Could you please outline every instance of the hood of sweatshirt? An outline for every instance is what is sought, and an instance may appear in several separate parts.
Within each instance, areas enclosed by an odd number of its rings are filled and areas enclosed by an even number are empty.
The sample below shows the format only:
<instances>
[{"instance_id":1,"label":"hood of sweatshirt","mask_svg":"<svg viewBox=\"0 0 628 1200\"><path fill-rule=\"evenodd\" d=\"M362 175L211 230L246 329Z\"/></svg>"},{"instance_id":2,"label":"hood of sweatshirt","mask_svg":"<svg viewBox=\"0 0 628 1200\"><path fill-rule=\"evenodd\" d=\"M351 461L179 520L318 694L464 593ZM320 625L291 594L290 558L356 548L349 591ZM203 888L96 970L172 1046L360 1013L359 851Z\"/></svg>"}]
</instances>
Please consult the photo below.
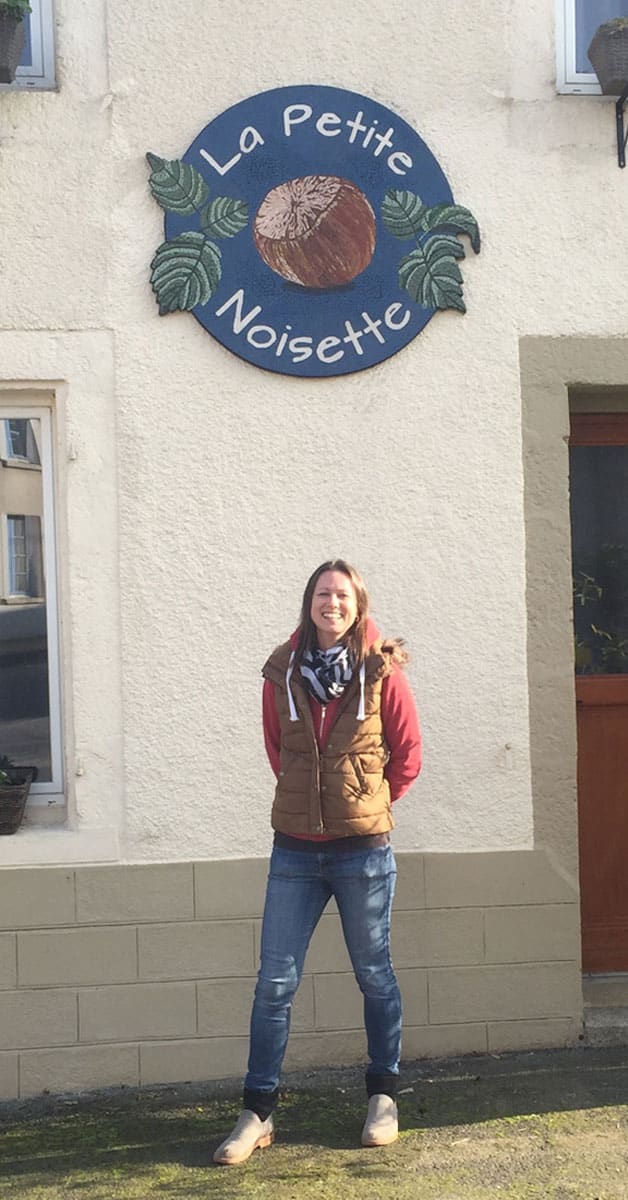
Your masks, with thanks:
<instances>
[{"instance_id":1,"label":"hood of sweatshirt","mask_svg":"<svg viewBox=\"0 0 628 1200\"><path fill-rule=\"evenodd\" d=\"M300 720L292 694L290 683L294 667L294 660L300 627L297 628L290 637L291 654L286 673L286 688L289 706L290 720L294 722ZM365 720L365 689L366 667L364 660L359 667L359 702L356 720ZM369 647L380 638L379 631L374 621L368 617L367 622L367 642Z\"/></svg>"}]
</instances>

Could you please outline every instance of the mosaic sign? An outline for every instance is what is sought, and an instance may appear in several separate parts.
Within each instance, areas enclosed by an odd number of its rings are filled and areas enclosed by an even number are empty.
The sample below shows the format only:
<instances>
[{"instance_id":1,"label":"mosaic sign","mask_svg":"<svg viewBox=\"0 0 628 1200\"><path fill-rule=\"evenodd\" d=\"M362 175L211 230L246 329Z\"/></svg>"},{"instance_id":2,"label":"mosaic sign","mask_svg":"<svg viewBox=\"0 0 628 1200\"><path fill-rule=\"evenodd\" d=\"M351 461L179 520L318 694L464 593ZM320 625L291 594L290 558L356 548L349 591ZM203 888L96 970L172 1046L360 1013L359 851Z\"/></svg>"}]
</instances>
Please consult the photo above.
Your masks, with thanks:
<instances>
[{"instance_id":1,"label":"mosaic sign","mask_svg":"<svg viewBox=\"0 0 628 1200\"><path fill-rule=\"evenodd\" d=\"M412 341L439 308L465 312L460 262L465 256L464 236L476 254L481 248L477 222L469 210L455 203L444 173L422 139L402 118L372 99L339 88L311 85L275 89L244 100L209 122L180 160L168 160L148 153L151 193L165 211L165 239L151 262L151 282L161 314L188 309L219 343L255 366L293 376L326 377L356 372L382 362Z\"/></svg>"}]
</instances>

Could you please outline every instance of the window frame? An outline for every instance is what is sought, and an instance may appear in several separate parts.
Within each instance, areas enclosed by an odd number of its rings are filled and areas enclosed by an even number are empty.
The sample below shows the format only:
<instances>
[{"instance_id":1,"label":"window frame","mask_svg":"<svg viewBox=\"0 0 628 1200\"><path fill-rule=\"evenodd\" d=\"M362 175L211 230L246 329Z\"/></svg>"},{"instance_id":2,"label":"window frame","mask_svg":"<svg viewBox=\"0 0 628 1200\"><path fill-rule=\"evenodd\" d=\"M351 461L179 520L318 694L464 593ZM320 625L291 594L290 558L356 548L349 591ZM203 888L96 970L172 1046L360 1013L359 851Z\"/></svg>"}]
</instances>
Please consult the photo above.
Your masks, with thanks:
<instances>
[{"instance_id":1,"label":"window frame","mask_svg":"<svg viewBox=\"0 0 628 1200\"><path fill-rule=\"evenodd\" d=\"M56 530L52 411L50 407L0 402L0 419L27 419L40 421L40 468L21 461L23 468L41 470L42 490L42 552L46 589L46 623L48 671L51 766L51 780L32 783L28 803L37 806L47 806L64 803L63 733L59 622L57 548ZM0 552L3 558L5 578L9 579L8 514L3 515L0 524Z\"/></svg>"},{"instance_id":2,"label":"window frame","mask_svg":"<svg viewBox=\"0 0 628 1200\"><path fill-rule=\"evenodd\" d=\"M594 72L578 72L576 68L576 0L556 0L556 43L557 65L557 91L561 94L601 95L601 88Z\"/></svg>"},{"instance_id":3,"label":"window frame","mask_svg":"<svg viewBox=\"0 0 628 1200\"><path fill-rule=\"evenodd\" d=\"M15 80L9 84L0 84L0 91L19 90L57 90L57 85L55 69L54 0L30 0L32 12L24 17L29 26L32 61L29 66L18 66Z\"/></svg>"},{"instance_id":4,"label":"window frame","mask_svg":"<svg viewBox=\"0 0 628 1200\"><path fill-rule=\"evenodd\" d=\"M555 0L556 18L556 87L559 94L601 95L601 88L595 72L578 72L577 67L576 44L576 0Z\"/></svg>"}]
</instances>

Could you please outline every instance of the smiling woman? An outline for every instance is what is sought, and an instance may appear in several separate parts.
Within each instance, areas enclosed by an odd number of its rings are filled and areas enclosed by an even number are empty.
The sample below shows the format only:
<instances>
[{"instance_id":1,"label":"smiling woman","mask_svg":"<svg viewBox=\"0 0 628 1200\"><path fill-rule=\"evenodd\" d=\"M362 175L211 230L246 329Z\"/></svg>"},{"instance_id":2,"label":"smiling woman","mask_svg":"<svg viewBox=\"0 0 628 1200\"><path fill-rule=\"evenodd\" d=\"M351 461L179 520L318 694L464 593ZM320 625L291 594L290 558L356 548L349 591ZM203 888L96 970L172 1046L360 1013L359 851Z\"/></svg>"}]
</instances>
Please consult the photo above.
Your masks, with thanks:
<instances>
[{"instance_id":1,"label":"smiling woman","mask_svg":"<svg viewBox=\"0 0 628 1200\"><path fill-rule=\"evenodd\" d=\"M291 1006L301 978L309 941L330 898L335 897L358 986L363 993L369 1060L365 1081L369 1105L361 1140L364 1146L386 1145L397 1138L396 1095L401 1045L401 1001L390 955L390 919L397 870L388 835L394 824L390 808L418 776L421 760L420 737L414 701L402 668L406 656L399 642L383 641L368 614L368 594L358 572L343 560L331 560L316 568L305 588L298 631L271 655L264 667L263 715L266 750L277 781L271 821L275 832L262 929L261 962L251 1020L251 1041L242 1112L233 1131L215 1152L215 1161L225 1165L239 1164L273 1140L273 1113L288 1036Z\"/></svg>"}]
</instances>

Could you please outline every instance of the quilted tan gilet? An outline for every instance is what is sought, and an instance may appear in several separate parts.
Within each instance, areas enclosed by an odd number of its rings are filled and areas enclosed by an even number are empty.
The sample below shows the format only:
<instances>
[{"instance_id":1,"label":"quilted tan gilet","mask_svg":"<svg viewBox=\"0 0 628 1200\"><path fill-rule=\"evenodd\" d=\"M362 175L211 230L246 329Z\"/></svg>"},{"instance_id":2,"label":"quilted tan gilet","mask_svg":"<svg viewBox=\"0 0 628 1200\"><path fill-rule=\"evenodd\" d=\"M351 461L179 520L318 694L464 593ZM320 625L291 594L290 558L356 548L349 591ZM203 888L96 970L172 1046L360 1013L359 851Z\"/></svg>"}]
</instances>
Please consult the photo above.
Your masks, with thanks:
<instances>
[{"instance_id":1,"label":"quilted tan gilet","mask_svg":"<svg viewBox=\"0 0 628 1200\"><path fill-rule=\"evenodd\" d=\"M263 668L262 674L275 685L275 697L281 732L280 770L271 816L272 828L285 834L300 838L320 833L334 838L382 833L393 829L389 786L384 777L384 769L389 757L381 720L381 693L383 680L393 669L394 645L379 641L372 644L365 660L365 718L357 721L360 693L359 680L356 672L340 699L323 751L318 747L307 693L297 670L291 675L290 686L299 719L291 722L285 678L292 650L289 641L276 649Z\"/></svg>"}]
</instances>

